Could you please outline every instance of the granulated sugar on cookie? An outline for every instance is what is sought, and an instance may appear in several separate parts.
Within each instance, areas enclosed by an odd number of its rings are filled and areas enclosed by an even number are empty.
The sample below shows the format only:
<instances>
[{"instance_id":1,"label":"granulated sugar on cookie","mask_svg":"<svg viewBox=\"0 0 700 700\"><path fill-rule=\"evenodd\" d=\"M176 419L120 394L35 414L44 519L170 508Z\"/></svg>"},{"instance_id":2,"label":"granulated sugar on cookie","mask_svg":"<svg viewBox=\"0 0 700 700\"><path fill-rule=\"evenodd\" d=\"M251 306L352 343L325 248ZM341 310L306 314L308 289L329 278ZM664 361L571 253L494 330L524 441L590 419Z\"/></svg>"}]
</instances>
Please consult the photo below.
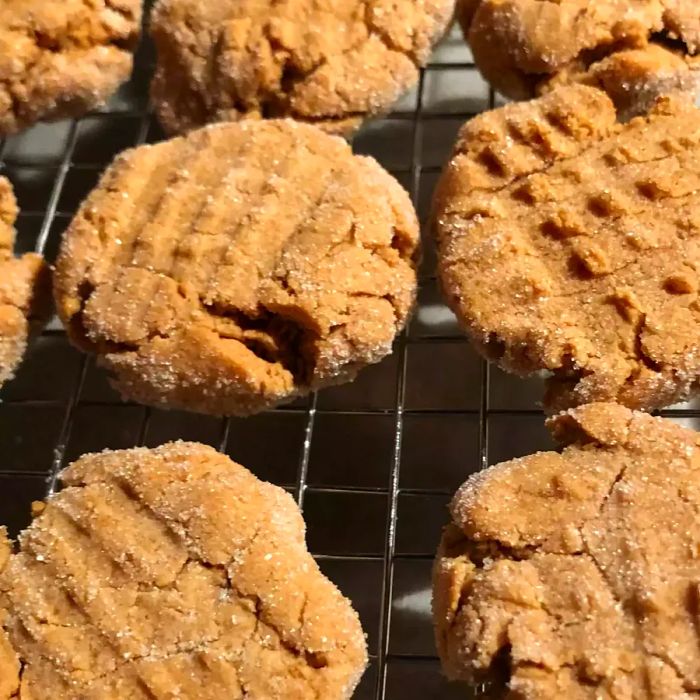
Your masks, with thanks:
<instances>
[{"instance_id":1,"label":"granulated sugar on cookie","mask_svg":"<svg viewBox=\"0 0 700 700\"><path fill-rule=\"evenodd\" d=\"M145 403L215 414L244 414L258 411L324 386L351 380L362 367L386 357L406 320L415 298L418 224L407 192L371 158L355 156L345 141L291 120L247 121L206 127L183 138L130 150L118 157L81 208L66 233L56 267L55 294L58 310L73 343L97 355L100 363L113 373L115 385L126 397Z\"/></svg>"},{"instance_id":2,"label":"granulated sugar on cookie","mask_svg":"<svg viewBox=\"0 0 700 700\"><path fill-rule=\"evenodd\" d=\"M526 99L564 84L580 83L607 90L623 118L645 112L658 96L676 92L696 94L700 91L700 4L695 0L566 0L545 3L541 0L460 0L457 14L480 71L504 95L517 99Z\"/></svg>"},{"instance_id":3,"label":"granulated sugar on cookie","mask_svg":"<svg viewBox=\"0 0 700 700\"><path fill-rule=\"evenodd\" d=\"M11 254L15 238L14 224L18 213L17 205L9 180L0 176L0 386L12 377L24 354L32 326L41 324L49 314L50 291L49 272L41 256L32 252L17 258Z\"/></svg>"},{"instance_id":4,"label":"granulated sugar on cookie","mask_svg":"<svg viewBox=\"0 0 700 700\"><path fill-rule=\"evenodd\" d=\"M458 491L451 505L452 523L445 529L434 569L433 607L437 644L445 672L452 678L471 681L489 679L510 689L490 696L537 700L616 698L662 700L694 698L700 686L700 651L697 628L700 570L700 434L668 421L611 404L590 404L557 416L548 423L556 438L567 445L562 453L544 452L500 464L471 477Z\"/></svg>"},{"instance_id":5,"label":"granulated sugar on cookie","mask_svg":"<svg viewBox=\"0 0 700 700\"><path fill-rule=\"evenodd\" d=\"M623 125L617 122L614 107L604 92L584 86L570 86L528 103L517 103L478 116L464 126L437 189L434 205L434 226L439 248L439 273L448 302L479 349L506 370L523 375L543 371L549 372L547 407L559 408L600 400L613 400L634 408L653 409L674 403L692 393L700 376L700 305L698 301L700 246L700 111L683 101L663 99L648 114Z\"/></svg>"},{"instance_id":6,"label":"granulated sugar on cookie","mask_svg":"<svg viewBox=\"0 0 700 700\"><path fill-rule=\"evenodd\" d=\"M254 698L269 700L349 699L367 663L366 645L358 617L348 602L322 573L305 547L303 518L289 493L257 478L208 446L179 442L152 449L143 448L86 455L63 471L64 490L50 498L43 511L20 537L20 550L12 554L0 542L0 697L72 700L91 698L122 700L186 699L211 700Z\"/></svg>"},{"instance_id":7,"label":"granulated sugar on cookie","mask_svg":"<svg viewBox=\"0 0 700 700\"><path fill-rule=\"evenodd\" d=\"M132 53L139 36L142 9L140 0L5 0L0 3L0 136L18 131L38 121L78 116L104 102L131 73Z\"/></svg>"},{"instance_id":8,"label":"granulated sugar on cookie","mask_svg":"<svg viewBox=\"0 0 700 700\"><path fill-rule=\"evenodd\" d=\"M297 0L282 3L266 0L159 0L154 8L151 30L159 55L151 93L161 122L169 133L179 133L211 122L253 118L289 117L313 123L332 133L353 131L364 118L386 112L402 93L418 82L419 68L425 65L433 46L443 34L453 14L454 0L343 0Z\"/></svg>"}]
</instances>

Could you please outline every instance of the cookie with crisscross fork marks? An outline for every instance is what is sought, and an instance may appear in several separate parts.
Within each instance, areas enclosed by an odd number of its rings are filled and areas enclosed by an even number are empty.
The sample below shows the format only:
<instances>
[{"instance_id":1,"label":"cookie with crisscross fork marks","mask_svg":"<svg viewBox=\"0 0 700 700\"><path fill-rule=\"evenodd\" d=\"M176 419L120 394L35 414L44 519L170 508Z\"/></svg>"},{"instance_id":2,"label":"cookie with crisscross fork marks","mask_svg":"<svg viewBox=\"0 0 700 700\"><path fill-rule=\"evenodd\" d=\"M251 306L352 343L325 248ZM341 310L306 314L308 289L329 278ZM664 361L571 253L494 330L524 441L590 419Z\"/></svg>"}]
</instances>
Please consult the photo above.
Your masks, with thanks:
<instances>
[{"instance_id":1,"label":"cookie with crisscross fork marks","mask_svg":"<svg viewBox=\"0 0 700 700\"><path fill-rule=\"evenodd\" d=\"M505 369L524 375L544 370L550 373L547 405L555 408L602 400L614 400L633 408L652 409L674 403L694 391L700 372L700 303L698 296L700 257L700 111L683 101L662 100L649 114L623 125L617 122L613 105L603 92L582 85L560 89L531 102L514 104L479 116L465 125L437 190L434 219L439 248L439 271L447 298L477 346Z\"/></svg>"},{"instance_id":2,"label":"cookie with crisscross fork marks","mask_svg":"<svg viewBox=\"0 0 700 700\"><path fill-rule=\"evenodd\" d=\"M698 607L700 599L700 434L669 421L612 404L589 404L552 418L549 428L566 447L562 453L543 452L497 465L472 476L456 494L451 504L452 523L446 528L435 564L433 607L438 648L446 671L455 679L507 681L510 693L488 695L524 700L671 700L689 700L700 695L700 647L698 643Z\"/></svg>"},{"instance_id":3,"label":"cookie with crisscross fork marks","mask_svg":"<svg viewBox=\"0 0 700 700\"><path fill-rule=\"evenodd\" d=\"M295 502L284 490L255 478L250 472L207 446L179 442L152 449L141 448L83 456L63 473L64 490L49 499L42 513L20 537L20 552L8 555L0 547L0 697L73 700L236 699L262 700L349 699L366 665L366 646L359 620L349 603L321 572L304 545L304 523Z\"/></svg>"},{"instance_id":4,"label":"cookie with crisscross fork marks","mask_svg":"<svg viewBox=\"0 0 700 700\"><path fill-rule=\"evenodd\" d=\"M179 133L211 122L253 118L288 117L317 124L329 132L347 132L357 127L365 117L386 112L398 97L418 80L419 69L425 65L434 43L440 38L453 14L454 0L252 0L159 0L152 14L152 34L159 54L151 92L160 120L169 133Z\"/></svg>"},{"instance_id":5,"label":"cookie with crisscross fork marks","mask_svg":"<svg viewBox=\"0 0 700 700\"><path fill-rule=\"evenodd\" d=\"M50 298L50 286L48 269L40 255L33 253L28 253L20 257L13 257L12 250L15 238L14 224L18 213L17 205L9 180L0 176L0 386L11 377L23 357L32 326L38 326L49 316Z\"/></svg>"},{"instance_id":6,"label":"cookie with crisscross fork marks","mask_svg":"<svg viewBox=\"0 0 700 700\"><path fill-rule=\"evenodd\" d=\"M353 155L347 143L314 127L289 121L238 122L212 126L171 141L130 150L118 158L82 207L65 235L56 270L55 296L60 314L74 343L97 354L125 396L142 402L219 414L248 414L326 385L352 379L360 368L384 358L405 322L415 296L418 225L409 197L399 184L372 159Z\"/></svg>"},{"instance_id":7,"label":"cookie with crisscross fork marks","mask_svg":"<svg viewBox=\"0 0 700 700\"><path fill-rule=\"evenodd\" d=\"M140 33L141 0L4 0L0 5L0 135L15 132L43 119L56 119L79 115L105 101L130 74L132 65L132 51Z\"/></svg>"}]
</instances>

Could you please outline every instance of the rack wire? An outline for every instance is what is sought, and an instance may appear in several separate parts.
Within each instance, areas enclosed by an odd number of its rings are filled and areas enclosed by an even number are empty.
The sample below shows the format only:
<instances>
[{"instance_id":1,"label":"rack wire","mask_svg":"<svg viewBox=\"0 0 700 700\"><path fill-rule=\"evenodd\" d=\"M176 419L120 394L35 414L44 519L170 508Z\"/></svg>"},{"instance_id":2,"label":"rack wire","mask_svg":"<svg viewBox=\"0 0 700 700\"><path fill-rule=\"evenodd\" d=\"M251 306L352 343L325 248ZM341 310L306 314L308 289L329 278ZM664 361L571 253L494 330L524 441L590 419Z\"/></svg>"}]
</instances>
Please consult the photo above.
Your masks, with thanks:
<instances>
[{"instance_id":1,"label":"rack wire","mask_svg":"<svg viewBox=\"0 0 700 700\"><path fill-rule=\"evenodd\" d=\"M446 505L457 486L472 472L491 463L551 447L537 402L542 394L540 380L517 380L487 366L466 343L436 289L433 245L425 239L418 309L390 358L362 372L353 384L332 388L284 407L248 419L221 419L150 409L121 401L91 360L70 347L59 323L54 320L33 345L16 378L0 392L0 520L15 534L28 523L31 501L45 498L55 487L59 470L83 452L155 444L179 438L210 443L264 478L293 492L306 517L308 546L324 571L355 604L366 632L372 661L355 696L359 700L464 699L466 690L442 679L434 649L430 613L430 571L441 528L447 520ZM131 146L163 138L148 109L147 88L153 50L145 41L138 53L135 74L105 109L74 121L39 126L0 143L0 170L13 181L22 211L18 224L18 253L34 249L53 261L62 233L81 200L116 153ZM368 124L354 139L355 151L373 155L406 186L424 223L433 187L462 122L495 104L494 96L480 78L457 30L453 30L438 48L418 84L387 117ZM700 412L690 403L665 413L695 427Z\"/></svg>"}]
</instances>

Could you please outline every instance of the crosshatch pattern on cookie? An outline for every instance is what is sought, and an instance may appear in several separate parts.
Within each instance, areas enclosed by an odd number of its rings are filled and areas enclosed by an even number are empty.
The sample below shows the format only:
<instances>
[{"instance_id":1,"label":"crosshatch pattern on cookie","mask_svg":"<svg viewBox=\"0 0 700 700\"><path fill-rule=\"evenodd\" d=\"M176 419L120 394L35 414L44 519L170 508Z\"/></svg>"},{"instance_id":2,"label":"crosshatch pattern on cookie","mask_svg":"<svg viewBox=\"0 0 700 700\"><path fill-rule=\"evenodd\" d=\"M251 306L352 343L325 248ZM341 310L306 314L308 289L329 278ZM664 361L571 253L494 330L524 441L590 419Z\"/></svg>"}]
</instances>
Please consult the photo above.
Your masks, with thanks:
<instances>
[{"instance_id":1,"label":"crosshatch pattern on cookie","mask_svg":"<svg viewBox=\"0 0 700 700\"><path fill-rule=\"evenodd\" d=\"M700 184L697 154L700 143L700 111L682 100L662 99L648 115L624 124L618 123L612 104L603 92L583 86L564 87L531 103L517 103L477 117L462 129L453 155L437 189L434 224L440 252L439 271L450 304L481 351L506 369L525 376L544 369L552 373L545 402L553 409L598 400L616 400L633 408L658 409L690 395L700 373L700 306L697 299Z\"/></svg>"}]
</instances>

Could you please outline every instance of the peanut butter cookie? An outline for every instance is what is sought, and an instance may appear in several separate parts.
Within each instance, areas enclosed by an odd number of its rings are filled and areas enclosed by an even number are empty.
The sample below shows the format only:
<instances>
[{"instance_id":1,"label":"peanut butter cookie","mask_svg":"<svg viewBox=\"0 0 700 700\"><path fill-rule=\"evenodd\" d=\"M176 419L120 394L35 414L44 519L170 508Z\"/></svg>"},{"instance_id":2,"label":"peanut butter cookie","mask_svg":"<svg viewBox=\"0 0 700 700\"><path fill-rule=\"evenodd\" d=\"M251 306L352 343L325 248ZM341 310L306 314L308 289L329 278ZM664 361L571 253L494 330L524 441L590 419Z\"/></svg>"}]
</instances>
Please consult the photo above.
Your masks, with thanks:
<instances>
[{"instance_id":1,"label":"peanut butter cookie","mask_svg":"<svg viewBox=\"0 0 700 700\"><path fill-rule=\"evenodd\" d=\"M6 178L0 176L0 386L12 377L24 354L32 325L38 325L49 315L50 289L48 278L48 269L40 255L29 253L17 259L11 255L15 236L14 225L18 211L10 183Z\"/></svg>"},{"instance_id":2,"label":"peanut butter cookie","mask_svg":"<svg viewBox=\"0 0 700 700\"><path fill-rule=\"evenodd\" d=\"M292 498L284 490L256 479L250 472L207 446L178 442L150 450L145 448L85 455L62 473L66 488L49 500L44 510L20 537L21 550L10 556L0 576L0 608L6 610L3 626L19 664L14 665L0 642L0 665L6 655L14 672L0 677L0 697L81 699L180 700L350 698L368 659L359 618L334 585L323 576L304 544L304 521Z\"/></svg>"},{"instance_id":3,"label":"peanut butter cookie","mask_svg":"<svg viewBox=\"0 0 700 700\"><path fill-rule=\"evenodd\" d=\"M0 3L0 135L12 133L43 119L57 119L79 115L103 102L131 74L132 52L140 30L141 0L12 0Z\"/></svg>"},{"instance_id":4,"label":"peanut butter cookie","mask_svg":"<svg viewBox=\"0 0 700 700\"><path fill-rule=\"evenodd\" d=\"M540 0L461 0L458 15L478 67L497 90L514 99L527 99L566 83L581 83L605 89L612 98L623 119L647 111L658 96L675 92L696 93L700 87L700 6L696 0L574 0L551 2Z\"/></svg>"},{"instance_id":5,"label":"peanut butter cookie","mask_svg":"<svg viewBox=\"0 0 700 700\"><path fill-rule=\"evenodd\" d=\"M452 15L455 0L292 0L282 3L271 0L159 0L152 15L152 34L159 54L151 93L164 129L177 134L213 121L232 121L244 118L287 117L314 123L331 132L351 132L365 117L386 112L399 96L417 81L420 67L426 63L433 44L441 37Z\"/></svg>"},{"instance_id":6,"label":"peanut butter cookie","mask_svg":"<svg viewBox=\"0 0 700 700\"><path fill-rule=\"evenodd\" d=\"M451 505L452 523L445 530L435 566L433 607L437 642L444 669L452 678L472 681L490 678L508 685L502 696L527 700L596 700L600 698L666 700L695 698L700 691L700 650L697 639L700 569L700 435L671 422L611 404L591 404L553 418L548 424L556 437L568 445L562 453L544 452L497 465L470 478L458 491Z\"/></svg>"},{"instance_id":7,"label":"peanut butter cookie","mask_svg":"<svg viewBox=\"0 0 700 700\"><path fill-rule=\"evenodd\" d=\"M100 362L114 374L117 389L136 401L218 414L248 414L328 384L351 380L360 368L387 355L412 306L416 288L415 262L419 235L415 213L404 189L371 158L354 156L346 141L294 121L248 121L210 126L177 139L128 151L117 159L84 204L65 235L56 270L55 293L59 312L74 343L98 355Z\"/></svg>"},{"instance_id":8,"label":"peanut butter cookie","mask_svg":"<svg viewBox=\"0 0 700 700\"><path fill-rule=\"evenodd\" d=\"M16 697L20 667L19 660L15 651L12 646L4 628L6 621L6 611L0 606L0 699L5 700ZM4 527L0 527L0 577L11 555L10 543L7 538L7 532Z\"/></svg>"},{"instance_id":9,"label":"peanut butter cookie","mask_svg":"<svg viewBox=\"0 0 700 700\"><path fill-rule=\"evenodd\" d=\"M528 103L516 103L479 116L466 124L436 192L434 219L439 248L439 273L449 302L479 349L505 369L523 375L545 370L551 374L545 402L551 409L611 399L633 408L653 409L673 403L692 393L700 375L700 305L698 298L700 251L700 111L684 101L662 99L647 116L618 124L612 103L602 91L584 86L570 86Z\"/></svg>"}]
</instances>

